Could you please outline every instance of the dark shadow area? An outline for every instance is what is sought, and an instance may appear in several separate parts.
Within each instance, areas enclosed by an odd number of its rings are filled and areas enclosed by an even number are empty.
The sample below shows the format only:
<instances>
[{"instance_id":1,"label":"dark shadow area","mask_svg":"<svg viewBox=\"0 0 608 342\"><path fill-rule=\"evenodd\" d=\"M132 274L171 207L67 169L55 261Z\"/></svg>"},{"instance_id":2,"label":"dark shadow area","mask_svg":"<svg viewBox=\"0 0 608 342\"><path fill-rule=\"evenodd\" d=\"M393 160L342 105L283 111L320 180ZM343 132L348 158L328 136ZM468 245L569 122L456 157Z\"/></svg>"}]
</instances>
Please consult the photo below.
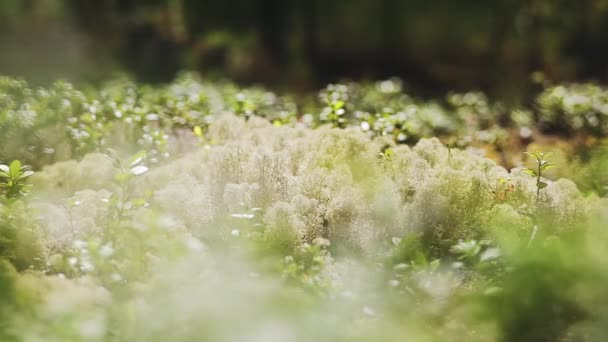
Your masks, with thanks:
<instances>
[{"instance_id":1,"label":"dark shadow area","mask_svg":"<svg viewBox=\"0 0 608 342\"><path fill-rule=\"evenodd\" d=\"M226 0L222 1L174 0L110 0L90 1L68 0L28 0L24 1L3 1L0 5L0 73L25 76L36 82L44 82L59 77L80 81L96 81L115 71L126 72L143 82L163 82L171 80L178 71L186 69L199 71L206 77L227 77L245 84L260 83L293 90L309 90L340 79L374 79L397 75L421 94L441 94L448 90L481 89L493 96L517 101L524 100L531 89L530 75L538 70L548 79L558 81L607 80L608 70L605 61L608 56L608 1L586 0L501 0L493 1L471 0L456 1L442 0L340 0L328 2L319 0Z\"/></svg>"}]
</instances>

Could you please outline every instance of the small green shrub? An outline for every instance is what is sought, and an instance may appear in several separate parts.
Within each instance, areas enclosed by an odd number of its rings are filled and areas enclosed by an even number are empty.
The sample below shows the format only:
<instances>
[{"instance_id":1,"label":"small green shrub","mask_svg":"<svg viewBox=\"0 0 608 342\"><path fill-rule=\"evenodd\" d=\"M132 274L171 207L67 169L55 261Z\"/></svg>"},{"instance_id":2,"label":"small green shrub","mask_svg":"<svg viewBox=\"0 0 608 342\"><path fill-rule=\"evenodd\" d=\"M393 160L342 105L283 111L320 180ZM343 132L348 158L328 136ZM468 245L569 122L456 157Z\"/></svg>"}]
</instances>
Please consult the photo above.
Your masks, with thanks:
<instances>
[{"instance_id":1,"label":"small green shrub","mask_svg":"<svg viewBox=\"0 0 608 342\"><path fill-rule=\"evenodd\" d=\"M0 193L9 199L22 197L27 194L28 190L26 182L27 179L35 173L27 168L29 166L22 165L20 161L15 160L8 165L0 164Z\"/></svg>"},{"instance_id":2,"label":"small green shrub","mask_svg":"<svg viewBox=\"0 0 608 342\"><path fill-rule=\"evenodd\" d=\"M537 189L536 196L537 203L540 199L540 191L548 186L548 183L541 181L542 172L550 169L556 166L555 164L543 159L551 156L553 154L550 152L524 152L535 159L536 167L535 169L529 168L524 169L524 172L533 176L536 177L536 187Z\"/></svg>"}]
</instances>

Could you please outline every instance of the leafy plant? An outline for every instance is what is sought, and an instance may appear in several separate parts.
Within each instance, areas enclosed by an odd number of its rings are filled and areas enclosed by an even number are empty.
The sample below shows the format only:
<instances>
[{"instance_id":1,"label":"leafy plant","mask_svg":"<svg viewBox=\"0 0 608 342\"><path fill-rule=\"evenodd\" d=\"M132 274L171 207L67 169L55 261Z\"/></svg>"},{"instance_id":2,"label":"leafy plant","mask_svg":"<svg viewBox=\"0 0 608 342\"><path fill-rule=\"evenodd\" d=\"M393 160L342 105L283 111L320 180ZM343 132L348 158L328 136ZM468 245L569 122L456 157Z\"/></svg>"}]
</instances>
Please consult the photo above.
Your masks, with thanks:
<instances>
[{"instance_id":1,"label":"leafy plant","mask_svg":"<svg viewBox=\"0 0 608 342\"><path fill-rule=\"evenodd\" d=\"M347 113L346 108L348 98L349 100L348 88L346 85L338 84L329 84L325 90L321 92L320 97L324 105L320 117L321 122L326 122L331 123L333 127L338 127L342 128L346 127L347 123L346 115Z\"/></svg>"},{"instance_id":2,"label":"leafy plant","mask_svg":"<svg viewBox=\"0 0 608 342\"><path fill-rule=\"evenodd\" d=\"M148 171L148 167L143 164L146 157L146 152L142 150L125 160L119 157L115 150L108 149L108 157L112 162L117 171L114 177L115 182L119 188L119 192L111 197L110 202L115 211L115 215L118 220L121 220L125 213L125 211L133 208L139 205L143 204L143 200L133 202L130 197L132 189L131 185L131 181L134 177L142 175Z\"/></svg>"},{"instance_id":3,"label":"leafy plant","mask_svg":"<svg viewBox=\"0 0 608 342\"><path fill-rule=\"evenodd\" d=\"M26 183L27 178L34 174L34 172L28 169L28 166L22 165L19 160L15 160L8 165L0 164L0 190L8 199L17 198L26 195L28 191L28 187Z\"/></svg>"},{"instance_id":4,"label":"leafy plant","mask_svg":"<svg viewBox=\"0 0 608 342\"><path fill-rule=\"evenodd\" d=\"M551 169L556 165L544 159L549 157L553 154L550 152L526 152L524 153L534 158L536 163L536 169L528 168L522 170L526 173L536 177L536 185L537 189L536 196L536 201L538 202L540 198L540 191L548 186L548 183L541 181L542 172Z\"/></svg>"},{"instance_id":5,"label":"leafy plant","mask_svg":"<svg viewBox=\"0 0 608 342\"><path fill-rule=\"evenodd\" d=\"M327 250L329 246L329 241L322 238L318 238L311 244L304 243L296 249L293 255L285 256L280 267L282 275L285 280L299 284L311 290L321 290L324 286L324 280L321 274L325 265L329 260L329 254Z\"/></svg>"},{"instance_id":6,"label":"leafy plant","mask_svg":"<svg viewBox=\"0 0 608 342\"><path fill-rule=\"evenodd\" d=\"M451 247L451 251L455 254L457 254L459 259L462 260L472 258L477 256L482 249L482 245L478 241L474 240L469 240L467 241L460 241L455 245Z\"/></svg>"}]
</instances>

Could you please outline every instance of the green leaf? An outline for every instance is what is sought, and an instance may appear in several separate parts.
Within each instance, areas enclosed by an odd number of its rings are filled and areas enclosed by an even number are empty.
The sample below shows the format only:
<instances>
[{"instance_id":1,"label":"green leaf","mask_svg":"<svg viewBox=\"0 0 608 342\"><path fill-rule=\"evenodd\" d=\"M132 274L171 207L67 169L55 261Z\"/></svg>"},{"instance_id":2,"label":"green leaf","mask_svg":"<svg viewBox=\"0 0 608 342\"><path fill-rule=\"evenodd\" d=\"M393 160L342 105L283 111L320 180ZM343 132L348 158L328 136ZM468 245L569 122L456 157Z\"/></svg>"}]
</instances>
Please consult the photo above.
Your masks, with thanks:
<instances>
[{"instance_id":1,"label":"green leaf","mask_svg":"<svg viewBox=\"0 0 608 342\"><path fill-rule=\"evenodd\" d=\"M339 100L335 102L334 101L333 106L334 110L336 110L340 109L345 105L344 101Z\"/></svg>"},{"instance_id":2,"label":"green leaf","mask_svg":"<svg viewBox=\"0 0 608 342\"><path fill-rule=\"evenodd\" d=\"M425 265L428 263L426 255L421 251L415 251L413 257L413 262L417 265Z\"/></svg>"},{"instance_id":3,"label":"green leaf","mask_svg":"<svg viewBox=\"0 0 608 342\"><path fill-rule=\"evenodd\" d=\"M548 170L557 166L553 163L548 162L542 165L541 166L541 170Z\"/></svg>"},{"instance_id":4,"label":"green leaf","mask_svg":"<svg viewBox=\"0 0 608 342\"><path fill-rule=\"evenodd\" d=\"M531 156L536 159L539 160L540 160L539 154L536 152L524 152L524 154Z\"/></svg>"},{"instance_id":5,"label":"green leaf","mask_svg":"<svg viewBox=\"0 0 608 342\"><path fill-rule=\"evenodd\" d=\"M120 159L118 156L118 154L114 149L108 148L106 154L104 154L105 157L110 160L115 168L119 169L122 167Z\"/></svg>"},{"instance_id":6,"label":"green leaf","mask_svg":"<svg viewBox=\"0 0 608 342\"><path fill-rule=\"evenodd\" d=\"M24 179L28 177L29 177L34 174L34 173L35 172L27 170L29 171L26 171L21 175L17 178L20 179Z\"/></svg>"},{"instance_id":7,"label":"green leaf","mask_svg":"<svg viewBox=\"0 0 608 342\"><path fill-rule=\"evenodd\" d=\"M146 152L143 150L141 150L129 158L129 167L133 167L141 162L145 158Z\"/></svg>"},{"instance_id":8,"label":"green leaf","mask_svg":"<svg viewBox=\"0 0 608 342\"><path fill-rule=\"evenodd\" d=\"M131 167L135 166L141 162L143 161L143 156L141 156L135 159L130 160L130 164L128 165Z\"/></svg>"},{"instance_id":9,"label":"green leaf","mask_svg":"<svg viewBox=\"0 0 608 342\"><path fill-rule=\"evenodd\" d=\"M138 176L148 171L148 167L141 165L133 167L132 167L130 171L132 175Z\"/></svg>"},{"instance_id":10,"label":"green leaf","mask_svg":"<svg viewBox=\"0 0 608 342\"><path fill-rule=\"evenodd\" d=\"M14 179L15 179L20 175L21 171L21 163L19 160L15 160L10 164L9 169L9 176Z\"/></svg>"},{"instance_id":11,"label":"green leaf","mask_svg":"<svg viewBox=\"0 0 608 342\"><path fill-rule=\"evenodd\" d=\"M537 186L539 189L543 189L547 187L548 185L547 183L543 182L537 182Z\"/></svg>"},{"instance_id":12,"label":"green leaf","mask_svg":"<svg viewBox=\"0 0 608 342\"><path fill-rule=\"evenodd\" d=\"M535 170L528 168L524 169L521 171L523 172L530 175L535 176L537 176L537 172Z\"/></svg>"}]
</instances>

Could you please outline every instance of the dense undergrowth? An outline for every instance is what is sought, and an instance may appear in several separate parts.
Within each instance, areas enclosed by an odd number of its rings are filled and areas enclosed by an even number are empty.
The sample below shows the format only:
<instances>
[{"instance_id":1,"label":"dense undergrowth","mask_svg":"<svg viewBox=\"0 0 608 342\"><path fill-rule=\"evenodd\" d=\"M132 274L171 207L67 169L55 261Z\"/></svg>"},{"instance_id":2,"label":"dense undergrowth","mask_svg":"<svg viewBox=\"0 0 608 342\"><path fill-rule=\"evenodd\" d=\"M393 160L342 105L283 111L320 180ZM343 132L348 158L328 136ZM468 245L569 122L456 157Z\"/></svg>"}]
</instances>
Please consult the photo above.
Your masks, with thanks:
<instances>
[{"instance_id":1,"label":"dense undergrowth","mask_svg":"<svg viewBox=\"0 0 608 342\"><path fill-rule=\"evenodd\" d=\"M398 80L327 86L316 99L279 96L257 88L241 89L229 83L211 85L186 75L168 86L146 87L124 80L81 91L62 81L47 89L34 89L18 79L0 78L0 193L0 341L310 341L405 341L602 341L608 334L606 255L608 214L605 140L608 109L603 88L595 85L553 86L541 92L535 108L509 108L489 100L482 93L449 94L446 100L428 102L405 95ZM549 149L556 154L522 154L525 150Z\"/></svg>"}]
</instances>

